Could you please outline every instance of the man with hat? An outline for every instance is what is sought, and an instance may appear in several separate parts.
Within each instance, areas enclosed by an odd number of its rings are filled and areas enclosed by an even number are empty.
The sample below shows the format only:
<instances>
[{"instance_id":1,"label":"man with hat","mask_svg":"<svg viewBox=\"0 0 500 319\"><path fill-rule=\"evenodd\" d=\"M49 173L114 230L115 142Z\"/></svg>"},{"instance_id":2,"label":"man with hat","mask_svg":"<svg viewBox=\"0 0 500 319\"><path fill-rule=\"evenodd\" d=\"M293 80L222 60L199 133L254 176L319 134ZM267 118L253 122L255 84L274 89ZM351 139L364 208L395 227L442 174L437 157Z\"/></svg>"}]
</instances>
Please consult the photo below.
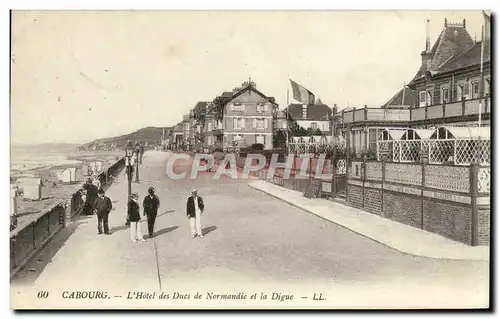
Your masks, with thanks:
<instances>
[{"instance_id":1,"label":"man with hat","mask_svg":"<svg viewBox=\"0 0 500 319\"><path fill-rule=\"evenodd\" d=\"M84 209L86 215L92 215L94 210L93 206L94 202L98 196L98 192L99 188L95 185L94 186L92 178L88 178L87 182L83 187L86 191L86 200L85 204Z\"/></svg>"},{"instance_id":2,"label":"man with hat","mask_svg":"<svg viewBox=\"0 0 500 319\"><path fill-rule=\"evenodd\" d=\"M103 189L99 189L98 193L98 197L94 200L94 212L96 213L98 221L98 235L102 234L103 227L104 229L104 234L109 235L108 217L110 212L112 208L112 203L109 197L105 196L105 192Z\"/></svg>"},{"instance_id":3,"label":"man with hat","mask_svg":"<svg viewBox=\"0 0 500 319\"><path fill-rule=\"evenodd\" d=\"M155 190L153 187L149 187L148 191L148 195L145 196L143 203L144 214L147 218L148 230L149 238L153 238L154 234L154 226L157 215L158 209L160 205L159 197L155 194Z\"/></svg>"},{"instance_id":4,"label":"man with hat","mask_svg":"<svg viewBox=\"0 0 500 319\"><path fill-rule=\"evenodd\" d=\"M131 238L133 242L144 241L141 228L141 224L140 207L138 203L138 193L132 193L128 205L127 220L130 222Z\"/></svg>"},{"instance_id":5,"label":"man with hat","mask_svg":"<svg viewBox=\"0 0 500 319\"><path fill-rule=\"evenodd\" d=\"M202 197L199 197L196 189L191 190L192 195L187 199L187 216L190 222L191 238L195 238L197 234L201 238L203 238L202 229L202 214L204 210L204 205Z\"/></svg>"}]
</instances>

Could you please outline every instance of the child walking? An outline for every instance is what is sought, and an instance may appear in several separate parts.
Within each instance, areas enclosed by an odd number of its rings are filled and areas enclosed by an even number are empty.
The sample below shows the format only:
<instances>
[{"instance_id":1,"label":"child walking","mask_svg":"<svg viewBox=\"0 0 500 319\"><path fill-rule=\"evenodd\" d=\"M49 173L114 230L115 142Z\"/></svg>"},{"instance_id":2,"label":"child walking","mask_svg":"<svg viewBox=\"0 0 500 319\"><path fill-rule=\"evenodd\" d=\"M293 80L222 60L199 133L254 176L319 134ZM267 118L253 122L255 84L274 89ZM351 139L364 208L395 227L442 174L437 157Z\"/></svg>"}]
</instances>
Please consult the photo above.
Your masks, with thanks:
<instances>
[{"instance_id":1,"label":"child walking","mask_svg":"<svg viewBox=\"0 0 500 319\"><path fill-rule=\"evenodd\" d=\"M132 241L136 242L140 241L144 241L140 223L141 218L140 215L140 210L139 212L140 207L138 203L138 193L131 194L131 198L128 204L128 211L127 218L130 223L131 233L131 237Z\"/></svg>"}]
</instances>

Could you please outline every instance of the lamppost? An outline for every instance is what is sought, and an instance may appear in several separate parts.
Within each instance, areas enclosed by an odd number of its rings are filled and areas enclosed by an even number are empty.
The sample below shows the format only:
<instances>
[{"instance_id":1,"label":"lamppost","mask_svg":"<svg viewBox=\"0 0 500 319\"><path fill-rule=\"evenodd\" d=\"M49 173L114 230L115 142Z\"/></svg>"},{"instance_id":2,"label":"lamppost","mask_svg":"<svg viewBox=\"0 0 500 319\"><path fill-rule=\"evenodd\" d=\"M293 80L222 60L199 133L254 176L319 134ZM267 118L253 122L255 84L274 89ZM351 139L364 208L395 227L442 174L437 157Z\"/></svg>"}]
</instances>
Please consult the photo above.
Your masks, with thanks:
<instances>
[{"instance_id":1,"label":"lamppost","mask_svg":"<svg viewBox=\"0 0 500 319\"><path fill-rule=\"evenodd\" d=\"M140 160L139 162L140 150L140 146L141 145L137 144L136 145L135 153L136 157L135 163L136 161L136 175L135 182L138 183L139 183L139 168Z\"/></svg>"},{"instance_id":2,"label":"lamppost","mask_svg":"<svg viewBox=\"0 0 500 319\"><path fill-rule=\"evenodd\" d=\"M133 154L133 147L131 143L132 142L128 142L126 148L126 170L128 182L128 197L129 199L131 194L132 170L132 164L131 162Z\"/></svg>"}]
</instances>

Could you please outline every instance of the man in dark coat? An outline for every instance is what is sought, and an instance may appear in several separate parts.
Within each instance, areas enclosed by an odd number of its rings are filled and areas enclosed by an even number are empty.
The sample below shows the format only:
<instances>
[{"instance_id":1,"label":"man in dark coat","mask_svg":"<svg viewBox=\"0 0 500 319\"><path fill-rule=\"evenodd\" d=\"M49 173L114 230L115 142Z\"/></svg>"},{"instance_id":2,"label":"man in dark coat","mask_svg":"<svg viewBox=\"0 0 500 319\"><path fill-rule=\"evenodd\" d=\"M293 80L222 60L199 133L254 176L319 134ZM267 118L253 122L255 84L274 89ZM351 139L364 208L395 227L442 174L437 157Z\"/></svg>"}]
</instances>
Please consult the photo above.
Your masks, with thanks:
<instances>
[{"instance_id":1,"label":"man in dark coat","mask_svg":"<svg viewBox=\"0 0 500 319\"><path fill-rule=\"evenodd\" d=\"M190 222L191 238L195 238L197 234L201 238L203 238L202 229L202 214L204 210L204 206L203 199L197 195L197 190L193 189L192 191L192 195L188 198L187 203L187 216Z\"/></svg>"},{"instance_id":2,"label":"man in dark coat","mask_svg":"<svg viewBox=\"0 0 500 319\"><path fill-rule=\"evenodd\" d=\"M94 211L93 204L96 199L98 196L98 190L99 190L97 186L93 184L93 182L91 178L89 178L84 186L84 188L86 191L86 200L84 209L86 215L92 215Z\"/></svg>"},{"instance_id":3,"label":"man in dark coat","mask_svg":"<svg viewBox=\"0 0 500 319\"><path fill-rule=\"evenodd\" d=\"M98 219L98 235L102 234L102 229L104 226L104 234L109 235L108 217L110 212L112 208L112 203L109 197L105 196L105 193L103 189L98 190L98 197L95 199L93 207Z\"/></svg>"},{"instance_id":4,"label":"man in dark coat","mask_svg":"<svg viewBox=\"0 0 500 319\"><path fill-rule=\"evenodd\" d=\"M154 226L157 215L158 209L160 205L159 197L155 194L155 190L153 187L149 187L148 191L148 195L146 195L143 201L144 215L147 216L148 230L149 238L153 238L154 234Z\"/></svg>"}]
</instances>

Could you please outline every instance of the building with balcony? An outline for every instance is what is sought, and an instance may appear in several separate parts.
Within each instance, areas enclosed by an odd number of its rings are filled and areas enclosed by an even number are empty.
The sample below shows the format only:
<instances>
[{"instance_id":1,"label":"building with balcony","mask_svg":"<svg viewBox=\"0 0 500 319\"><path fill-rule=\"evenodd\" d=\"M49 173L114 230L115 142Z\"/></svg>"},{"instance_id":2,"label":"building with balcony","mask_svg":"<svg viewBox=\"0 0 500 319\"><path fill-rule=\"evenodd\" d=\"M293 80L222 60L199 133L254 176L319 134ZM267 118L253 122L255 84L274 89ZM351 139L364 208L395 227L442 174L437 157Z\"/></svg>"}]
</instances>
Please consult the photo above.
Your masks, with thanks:
<instances>
[{"instance_id":1,"label":"building with balcony","mask_svg":"<svg viewBox=\"0 0 500 319\"><path fill-rule=\"evenodd\" d=\"M431 49L429 38L427 36L425 50L421 53L422 63L416 74L406 87L398 92L380 108L353 108L349 110L344 110L335 116L337 120L336 134L345 134L351 151L359 154L363 150L376 151L377 141L383 131L388 130L395 132L408 128L423 129L432 129L444 126L474 127L478 125L479 113L485 130L490 130L490 111L491 107L490 90L491 67L490 62L491 42L488 29L483 43L472 40L466 29L466 21L459 23L449 23L445 20L443 30ZM481 75L481 52L483 48L483 71Z\"/></svg>"},{"instance_id":2,"label":"building with balcony","mask_svg":"<svg viewBox=\"0 0 500 319\"><path fill-rule=\"evenodd\" d=\"M482 124L490 126L490 92L491 66L490 62L491 46L490 31L486 30L484 42L474 41L466 30L466 21L459 23L449 23L445 18L443 30L431 50L429 38L426 39L426 49L421 53L422 59L422 65L408 86L414 93L414 101L410 116L411 126L418 128L428 128L440 125L455 126L476 126L478 122L478 114L482 114ZM483 55L483 71L481 74L481 55ZM479 109L481 103L481 112Z\"/></svg>"},{"instance_id":3,"label":"building with balcony","mask_svg":"<svg viewBox=\"0 0 500 319\"><path fill-rule=\"evenodd\" d=\"M273 114L278 105L273 97L269 97L257 90L254 82L248 81L241 86L236 88L231 92L225 92L216 98L206 117L205 128L206 145L228 149L238 147L246 147L255 144L263 144L265 149L273 149Z\"/></svg>"}]
</instances>

